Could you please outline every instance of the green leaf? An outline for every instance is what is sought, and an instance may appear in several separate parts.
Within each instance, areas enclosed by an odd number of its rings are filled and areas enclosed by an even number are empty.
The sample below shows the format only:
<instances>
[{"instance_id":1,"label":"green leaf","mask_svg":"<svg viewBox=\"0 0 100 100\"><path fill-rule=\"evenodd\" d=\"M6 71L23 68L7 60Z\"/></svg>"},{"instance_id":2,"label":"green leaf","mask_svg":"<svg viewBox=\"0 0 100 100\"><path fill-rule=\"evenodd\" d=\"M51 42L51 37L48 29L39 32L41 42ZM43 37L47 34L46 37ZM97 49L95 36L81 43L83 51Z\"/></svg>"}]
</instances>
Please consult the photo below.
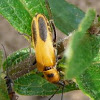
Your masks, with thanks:
<instances>
[{"instance_id":1,"label":"green leaf","mask_svg":"<svg viewBox=\"0 0 100 100\"><path fill-rule=\"evenodd\" d=\"M31 53L35 54L34 53L36 52L32 49L28 48L24 48L24 49L19 50L15 52L8 56L6 60L4 61L3 65L4 71L7 67L11 67L16 65L25 59L28 58Z\"/></svg>"},{"instance_id":2,"label":"green leaf","mask_svg":"<svg viewBox=\"0 0 100 100\"><path fill-rule=\"evenodd\" d=\"M15 0L17 1L13 0L0 0L0 13L9 21L12 26L20 32L23 33L27 33L25 34L31 35L31 25L32 19L36 13L41 13L46 15L49 19L48 15L49 17L47 10L45 2L45 0ZM54 0L49 0L50 6L51 7L54 18L55 23L56 25L60 30L68 35L69 33L70 32L71 32L77 28L77 27L84 15L84 11L83 13L81 10L74 6L68 3L64 0L61 0L57 1L59 0L52 1Z\"/></svg>"},{"instance_id":3,"label":"green leaf","mask_svg":"<svg viewBox=\"0 0 100 100\"><path fill-rule=\"evenodd\" d=\"M19 78L20 79L15 80L14 83L15 91L20 94L23 95L41 95L39 96L52 95L58 88L59 87L55 85L51 83L50 83L46 80L37 74L31 74L33 73L29 74L28 74L24 76ZM78 90L78 88L76 84L74 83L69 83L69 84L65 86L64 92L66 92L74 90ZM58 93L62 93L61 88L60 91L56 92Z\"/></svg>"},{"instance_id":4,"label":"green leaf","mask_svg":"<svg viewBox=\"0 0 100 100\"><path fill-rule=\"evenodd\" d=\"M65 77L69 79L70 79L74 78L82 73L91 63L94 57L95 57L99 50L99 45L98 45L100 41L98 38L98 36L89 34L88 31L88 30L91 26L92 25L95 18L95 11L91 9L89 9L84 18L80 24L78 30L75 31L72 36L70 40L66 51L65 50L65 55L67 60L66 69L66 75Z\"/></svg>"},{"instance_id":5,"label":"green leaf","mask_svg":"<svg viewBox=\"0 0 100 100\"><path fill-rule=\"evenodd\" d=\"M10 100L8 94L6 82L4 79L4 75L5 76L2 72L4 70L2 70L3 56L3 52L4 51L0 50L0 100Z\"/></svg>"},{"instance_id":6,"label":"green leaf","mask_svg":"<svg viewBox=\"0 0 100 100\"><path fill-rule=\"evenodd\" d=\"M3 80L0 76L0 100L10 100L8 95L7 88L5 81L6 80Z\"/></svg>"},{"instance_id":7,"label":"green leaf","mask_svg":"<svg viewBox=\"0 0 100 100\"><path fill-rule=\"evenodd\" d=\"M67 35L71 32L75 30L75 28L76 30L80 22L84 16L85 13L78 8L71 4L70 4L64 0L58 0L60 1L56 0L48 0L51 8L55 24L58 29L59 29Z\"/></svg>"},{"instance_id":8,"label":"green leaf","mask_svg":"<svg viewBox=\"0 0 100 100\"><path fill-rule=\"evenodd\" d=\"M0 0L0 13L9 21L12 26L20 32L23 33L27 33L25 34L31 35L31 24L33 16L37 13L42 13L46 15L47 15L46 7L45 6L45 0Z\"/></svg>"},{"instance_id":9,"label":"green leaf","mask_svg":"<svg viewBox=\"0 0 100 100\"><path fill-rule=\"evenodd\" d=\"M100 49L98 55L94 58L93 62L80 76L76 78L78 84L81 90L88 95L94 100L100 100ZM100 43L99 46L100 48Z\"/></svg>"},{"instance_id":10,"label":"green leaf","mask_svg":"<svg viewBox=\"0 0 100 100\"><path fill-rule=\"evenodd\" d=\"M4 79L2 77L2 73L0 73L0 100L10 100L8 95L7 86Z\"/></svg>"},{"instance_id":11,"label":"green leaf","mask_svg":"<svg viewBox=\"0 0 100 100\"><path fill-rule=\"evenodd\" d=\"M0 100L10 100L8 94L7 87L5 82L3 73L2 72L2 65L3 57L3 53L1 49L0 51Z\"/></svg>"},{"instance_id":12,"label":"green leaf","mask_svg":"<svg viewBox=\"0 0 100 100\"><path fill-rule=\"evenodd\" d=\"M0 100L10 100L8 94L7 88L4 78L2 71L2 65L3 57L3 53L1 49L0 52Z\"/></svg>"},{"instance_id":13,"label":"green leaf","mask_svg":"<svg viewBox=\"0 0 100 100\"><path fill-rule=\"evenodd\" d=\"M34 49L26 48L19 50L8 56L6 60L4 61L3 66L4 71L6 71L7 70L11 79L15 79L34 69L34 68L33 64L35 60L35 56L34 53L35 55ZM8 71L7 69L8 67Z\"/></svg>"}]
</instances>

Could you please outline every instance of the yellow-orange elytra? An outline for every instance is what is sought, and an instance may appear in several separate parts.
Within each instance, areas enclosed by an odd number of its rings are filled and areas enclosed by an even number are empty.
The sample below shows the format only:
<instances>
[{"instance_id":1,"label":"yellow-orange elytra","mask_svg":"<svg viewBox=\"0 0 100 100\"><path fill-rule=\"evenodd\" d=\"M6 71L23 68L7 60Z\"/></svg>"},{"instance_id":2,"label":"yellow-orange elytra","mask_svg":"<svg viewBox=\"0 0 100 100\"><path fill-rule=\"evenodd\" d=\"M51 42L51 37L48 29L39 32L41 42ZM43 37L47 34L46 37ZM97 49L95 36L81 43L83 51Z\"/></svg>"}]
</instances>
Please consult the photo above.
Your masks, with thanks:
<instances>
[{"instance_id":1,"label":"yellow-orange elytra","mask_svg":"<svg viewBox=\"0 0 100 100\"><path fill-rule=\"evenodd\" d=\"M56 63L56 59L55 50L53 46L53 42L52 33L49 21L47 19L43 14L38 14L33 18L31 27L32 33L32 40L34 47L36 56L37 66L38 69L41 73L42 71L44 75L47 80L52 83L57 83L60 79L59 74L56 68L55 67Z\"/></svg>"}]
</instances>

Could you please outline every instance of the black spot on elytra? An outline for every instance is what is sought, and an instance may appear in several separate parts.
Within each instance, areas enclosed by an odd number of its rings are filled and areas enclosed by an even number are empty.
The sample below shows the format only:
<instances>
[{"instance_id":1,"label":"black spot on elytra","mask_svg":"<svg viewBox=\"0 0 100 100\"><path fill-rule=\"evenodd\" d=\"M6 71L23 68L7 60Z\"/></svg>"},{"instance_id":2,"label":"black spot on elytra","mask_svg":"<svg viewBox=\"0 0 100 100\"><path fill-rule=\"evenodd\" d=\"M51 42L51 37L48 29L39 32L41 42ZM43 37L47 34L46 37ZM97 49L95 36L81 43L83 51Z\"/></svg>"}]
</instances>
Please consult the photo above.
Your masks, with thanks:
<instances>
[{"instance_id":1,"label":"black spot on elytra","mask_svg":"<svg viewBox=\"0 0 100 100\"><path fill-rule=\"evenodd\" d=\"M36 28L35 21L33 21L32 26L32 31L34 43L36 46L36 40L37 42L36 38L37 34L36 36Z\"/></svg>"},{"instance_id":2,"label":"black spot on elytra","mask_svg":"<svg viewBox=\"0 0 100 100\"><path fill-rule=\"evenodd\" d=\"M47 37L47 27L45 22L43 18L41 16L38 20L39 26L39 34L42 40L45 42Z\"/></svg>"}]
</instances>

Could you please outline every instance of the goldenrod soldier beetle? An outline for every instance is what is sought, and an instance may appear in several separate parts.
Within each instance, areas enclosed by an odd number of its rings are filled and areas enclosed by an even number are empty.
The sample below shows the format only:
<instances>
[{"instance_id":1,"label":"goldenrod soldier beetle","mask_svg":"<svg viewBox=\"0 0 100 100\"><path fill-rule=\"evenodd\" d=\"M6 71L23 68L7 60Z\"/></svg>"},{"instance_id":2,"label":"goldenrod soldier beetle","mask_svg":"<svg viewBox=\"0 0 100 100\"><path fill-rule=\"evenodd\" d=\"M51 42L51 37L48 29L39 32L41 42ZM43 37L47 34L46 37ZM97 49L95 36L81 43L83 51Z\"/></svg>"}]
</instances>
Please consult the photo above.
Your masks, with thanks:
<instances>
[{"instance_id":1,"label":"goldenrod soldier beetle","mask_svg":"<svg viewBox=\"0 0 100 100\"><path fill-rule=\"evenodd\" d=\"M60 86L55 93L48 99L50 100L56 93L61 87L62 85L62 93L61 100L63 100L63 92L65 84L65 82L60 79L60 77L59 73L56 68L57 60L56 45L55 46L56 38L56 31L55 26L52 20L48 21L48 20L45 15L41 14L36 14L32 21L31 27L32 33L32 41L35 51L37 65L37 69L41 72L43 72L45 79L46 79L50 82L55 84L59 84ZM49 5L49 4L47 0L45 0L47 7L48 12L50 16L50 19L52 19L51 11Z\"/></svg>"},{"instance_id":2,"label":"goldenrod soldier beetle","mask_svg":"<svg viewBox=\"0 0 100 100\"><path fill-rule=\"evenodd\" d=\"M33 19L32 24L32 38L35 51L37 64L37 67L40 72L43 72L44 75L47 80L53 83L59 82L58 81L59 79L59 75L57 71L54 67L56 63L55 48L54 50L52 39L51 29L48 21L45 16L41 14L37 14ZM52 73L52 71L55 72L56 77L57 75L56 79L52 79L54 78Z\"/></svg>"},{"instance_id":3,"label":"goldenrod soldier beetle","mask_svg":"<svg viewBox=\"0 0 100 100\"><path fill-rule=\"evenodd\" d=\"M43 72L44 76L49 82L58 84L63 86L64 88L65 83L64 85L64 81L60 81L60 78L59 73L56 68L56 58L55 49L53 45L52 31L51 28L50 24L46 17L42 14L38 14L33 18L31 27L32 31L32 41L34 46L36 57L37 67L40 72Z\"/></svg>"},{"instance_id":4,"label":"goldenrod soldier beetle","mask_svg":"<svg viewBox=\"0 0 100 100\"><path fill-rule=\"evenodd\" d=\"M13 88L13 82L9 76L8 70L8 66L6 69L6 76L4 78L6 82L7 88L8 93L10 100L17 100L18 98L18 97L15 93L14 89ZM3 45L1 44L3 48L5 55L5 56L7 60L7 56L6 51Z\"/></svg>"}]
</instances>

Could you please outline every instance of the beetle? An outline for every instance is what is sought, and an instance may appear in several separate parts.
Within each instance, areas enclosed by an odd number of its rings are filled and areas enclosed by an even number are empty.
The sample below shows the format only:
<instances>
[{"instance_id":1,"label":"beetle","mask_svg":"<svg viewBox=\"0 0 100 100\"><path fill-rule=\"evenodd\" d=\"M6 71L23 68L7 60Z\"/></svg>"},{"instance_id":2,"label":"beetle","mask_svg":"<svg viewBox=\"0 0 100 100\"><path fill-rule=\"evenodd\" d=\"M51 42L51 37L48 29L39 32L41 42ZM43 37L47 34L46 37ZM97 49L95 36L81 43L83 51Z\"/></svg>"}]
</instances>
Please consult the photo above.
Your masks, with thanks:
<instances>
[{"instance_id":1,"label":"beetle","mask_svg":"<svg viewBox=\"0 0 100 100\"><path fill-rule=\"evenodd\" d=\"M50 82L55 84L59 84L59 85L63 86L62 91L62 97L60 98L63 98L63 91L65 84L65 82L61 80L60 81L60 77L59 73L56 68L57 57L56 52L56 47L53 42L57 41L56 40L56 37L53 38L53 36L52 32L54 32L54 34L56 34L55 28L53 23L52 22L50 23L46 17L45 15L41 14L36 14L32 21L31 27L32 33L32 45L34 46L36 58L37 65L37 69L41 72L43 72L45 79L46 79ZM50 97L50 99L49 100L52 98L59 89ZM53 35L55 36L57 35Z\"/></svg>"},{"instance_id":2,"label":"beetle","mask_svg":"<svg viewBox=\"0 0 100 100\"><path fill-rule=\"evenodd\" d=\"M54 49L53 44L52 31L50 25L50 24L46 17L42 14L38 14L33 18L31 27L32 33L32 41L34 46L36 57L37 65L37 69L41 72L43 72L44 76L49 82L54 83L58 83L60 79L59 73L58 72L56 68L56 60L55 47Z\"/></svg>"}]
</instances>

